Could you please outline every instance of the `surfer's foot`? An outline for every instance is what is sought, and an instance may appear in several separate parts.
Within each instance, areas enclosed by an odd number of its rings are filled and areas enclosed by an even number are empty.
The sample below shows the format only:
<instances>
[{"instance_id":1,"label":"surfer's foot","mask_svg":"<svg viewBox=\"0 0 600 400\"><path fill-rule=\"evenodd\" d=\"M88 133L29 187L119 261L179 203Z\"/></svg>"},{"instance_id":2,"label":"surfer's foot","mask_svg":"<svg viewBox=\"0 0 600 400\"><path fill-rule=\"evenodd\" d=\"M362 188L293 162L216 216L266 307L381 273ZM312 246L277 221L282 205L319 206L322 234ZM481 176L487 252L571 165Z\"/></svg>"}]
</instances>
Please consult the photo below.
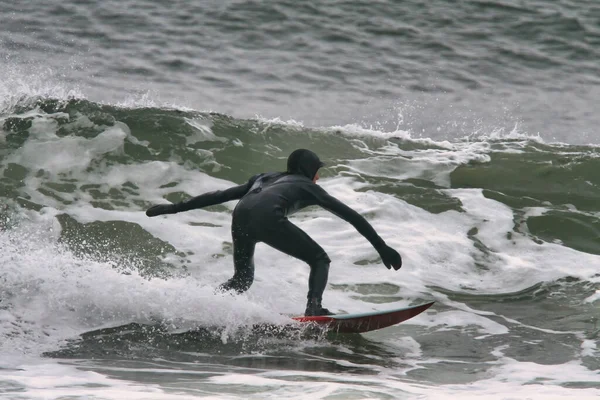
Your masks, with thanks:
<instances>
[{"instance_id":1,"label":"surfer's foot","mask_svg":"<svg viewBox=\"0 0 600 400\"><path fill-rule=\"evenodd\" d=\"M321 302L320 300L316 299L312 299L308 301L307 306L305 312L305 316L319 316L332 315L334 314L327 309L322 307Z\"/></svg>"},{"instance_id":2,"label":"surfer's foot","mask_svg":"<svg viewBox=\"0 0 600 400\"><path fill-rule=\"evenodd\" d=\"M308 307L305 311L305 316L321 316L332 315L334 314L327 309L326 308L310 309Z\"/></svg>"}]
</instances>

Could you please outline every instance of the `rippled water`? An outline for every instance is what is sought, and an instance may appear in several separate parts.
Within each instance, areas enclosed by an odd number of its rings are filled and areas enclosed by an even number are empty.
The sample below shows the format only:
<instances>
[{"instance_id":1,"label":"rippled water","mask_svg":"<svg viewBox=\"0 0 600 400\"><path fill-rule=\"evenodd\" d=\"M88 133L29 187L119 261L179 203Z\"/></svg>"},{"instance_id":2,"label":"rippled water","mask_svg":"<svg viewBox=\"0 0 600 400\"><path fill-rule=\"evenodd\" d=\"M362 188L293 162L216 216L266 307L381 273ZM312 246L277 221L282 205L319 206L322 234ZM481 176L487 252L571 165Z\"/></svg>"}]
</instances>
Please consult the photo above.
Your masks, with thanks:
<instances>
[{"instance_id":1,"label":"rippled water","mask_svg":"<svg viewBox=\"0 0 600 400\"><path fill-rule=\"evenodd\" d=\"M592 1L541 1L395 2L385 1L369 2L338 1L309 5L291 1L262 2L250 1L189 2L167 3L155 1L91 1L3 2L0 56L9 74L9 96L24 85L39 91L41 86L58 84L62 90L76 90L95 100L115 102L147 101L160 104L171 103L243 117L263 116L297 120L309 125L328 126L355 122L390 129L399 126L428 138L456 138L493 128L512 129L516 124L522 132L568 143L598 143L598 112L600 57L600 11L596 2Z\"/></svg>"}]
</instances>

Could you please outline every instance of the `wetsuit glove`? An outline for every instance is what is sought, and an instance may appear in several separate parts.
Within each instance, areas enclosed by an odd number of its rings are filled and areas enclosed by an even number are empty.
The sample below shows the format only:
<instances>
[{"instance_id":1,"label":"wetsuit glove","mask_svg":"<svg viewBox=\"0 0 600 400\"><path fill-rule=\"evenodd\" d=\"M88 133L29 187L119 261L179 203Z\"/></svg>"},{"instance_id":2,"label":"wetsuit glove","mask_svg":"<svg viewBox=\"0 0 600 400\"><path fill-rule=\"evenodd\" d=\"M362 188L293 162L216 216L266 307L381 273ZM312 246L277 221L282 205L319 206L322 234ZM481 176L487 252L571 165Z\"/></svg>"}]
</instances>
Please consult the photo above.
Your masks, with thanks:
<instances>
[{"instance_id":1,"label":"wetsuit glove","mask_svg":"<svg viewBox=\"0 0 600 400\"><path fill-rule=\"evenodd\" d=\"M399 253L395 250L385 244L377 248L377 250L385 266L389 269L394 268L394 270L399 270L402 265L402 259Z\"/></svg>"},{"instance_id":2,"label":"wetsuit glove","mask_svg":"<svg viewBox=\"0 0 600 400\"><path fill-rule=\"evenodd\" d=\"M173 214L177 212L176 205L174 204L159 204L161 205L156 205L149 208L146 212L147 217L152 217L164 214Z\"/></svg>"}]
</instances>

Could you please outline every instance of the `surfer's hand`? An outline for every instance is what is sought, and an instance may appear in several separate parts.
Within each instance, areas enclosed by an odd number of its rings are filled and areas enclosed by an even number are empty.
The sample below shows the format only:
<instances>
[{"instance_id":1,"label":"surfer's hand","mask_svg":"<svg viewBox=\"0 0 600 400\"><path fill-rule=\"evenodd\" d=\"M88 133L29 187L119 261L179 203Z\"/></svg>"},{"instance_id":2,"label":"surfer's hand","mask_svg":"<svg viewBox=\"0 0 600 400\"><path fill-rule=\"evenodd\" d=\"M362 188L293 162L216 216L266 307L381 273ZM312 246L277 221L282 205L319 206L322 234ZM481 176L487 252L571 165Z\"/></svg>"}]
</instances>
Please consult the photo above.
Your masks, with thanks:
<instances>
[{"instance_id":1,"label":"surfer's hand","mask_svg":"<svg viewBox=\"0 0 600 400\"><path fill-rule=\"evenodd\" d=\"M174 204L159 204L161 205L157 205L150 207L146 212L147 217L152 217L164 214L172 214L177 212Z\"/></svg>"},{"instance_id":2,"label":"surfer's hand","mask_svg":"<svg viewBox=\"0 0 600 400\"><path fill-rule=\"evenodd\" d=\"M383 245L381 248L377 249L384 265L389 269L394 268L394 270L399 270L402 265L402 259L400 255L397 251L386 245Z\"/></svg>"}]
</instances>

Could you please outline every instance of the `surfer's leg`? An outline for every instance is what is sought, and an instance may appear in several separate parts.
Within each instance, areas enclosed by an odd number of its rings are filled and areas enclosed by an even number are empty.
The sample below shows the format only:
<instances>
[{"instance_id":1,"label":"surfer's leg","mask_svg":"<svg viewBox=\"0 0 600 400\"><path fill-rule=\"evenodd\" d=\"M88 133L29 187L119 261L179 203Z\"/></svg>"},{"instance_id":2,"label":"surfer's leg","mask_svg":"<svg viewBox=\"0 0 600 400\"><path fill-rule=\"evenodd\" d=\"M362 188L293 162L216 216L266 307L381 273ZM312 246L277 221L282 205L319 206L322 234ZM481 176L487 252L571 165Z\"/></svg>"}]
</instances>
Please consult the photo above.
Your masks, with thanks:
<instances>
[{"instance_id":1,"label":"surfer's leg","mask_svg":"<svg viewBox=\"0 0 600 400\"><path fill-rule=\"evenodd\" d=\"M234 276L226 282L221 285L218 289L228 291L233 290L238 293L242 293L249 289L253 282L254 278L254 270L255 268L253 259L256 242L247 235L245 234L234 234L233 236L234 266Z\"/></svg>"},{"instance_id":2,"label":"surfer's leg","mask_svg":"<svg viewBox=\"0 0 600 400\"><path fill-rule=\"evenodd\" d=\"M322 297L328 281L329 263L328 261L320 260L313 264L310 264L310 270L308 287L307 302L305 313L306 316L319 315L328 315L333 314L327 309L322 307Z\"/></svg>"},{"instance_id":3,"label":"surfer's leg","mask_svg":"<svg viewBox=\"0 0 600 400\"><path fill-rule=\"evenodd\" d=\"M307 315L321 315L330 314L328 310L322 308L321 304L323 293L327 284L330 260L327 254L322 247L315 242L309 235L295 225L288 221L284 220L279 222L264 229L260 239L265 243L274 248L286 254L306 262L310 267L308 295Z\"/></svg>"}]
</instances>

